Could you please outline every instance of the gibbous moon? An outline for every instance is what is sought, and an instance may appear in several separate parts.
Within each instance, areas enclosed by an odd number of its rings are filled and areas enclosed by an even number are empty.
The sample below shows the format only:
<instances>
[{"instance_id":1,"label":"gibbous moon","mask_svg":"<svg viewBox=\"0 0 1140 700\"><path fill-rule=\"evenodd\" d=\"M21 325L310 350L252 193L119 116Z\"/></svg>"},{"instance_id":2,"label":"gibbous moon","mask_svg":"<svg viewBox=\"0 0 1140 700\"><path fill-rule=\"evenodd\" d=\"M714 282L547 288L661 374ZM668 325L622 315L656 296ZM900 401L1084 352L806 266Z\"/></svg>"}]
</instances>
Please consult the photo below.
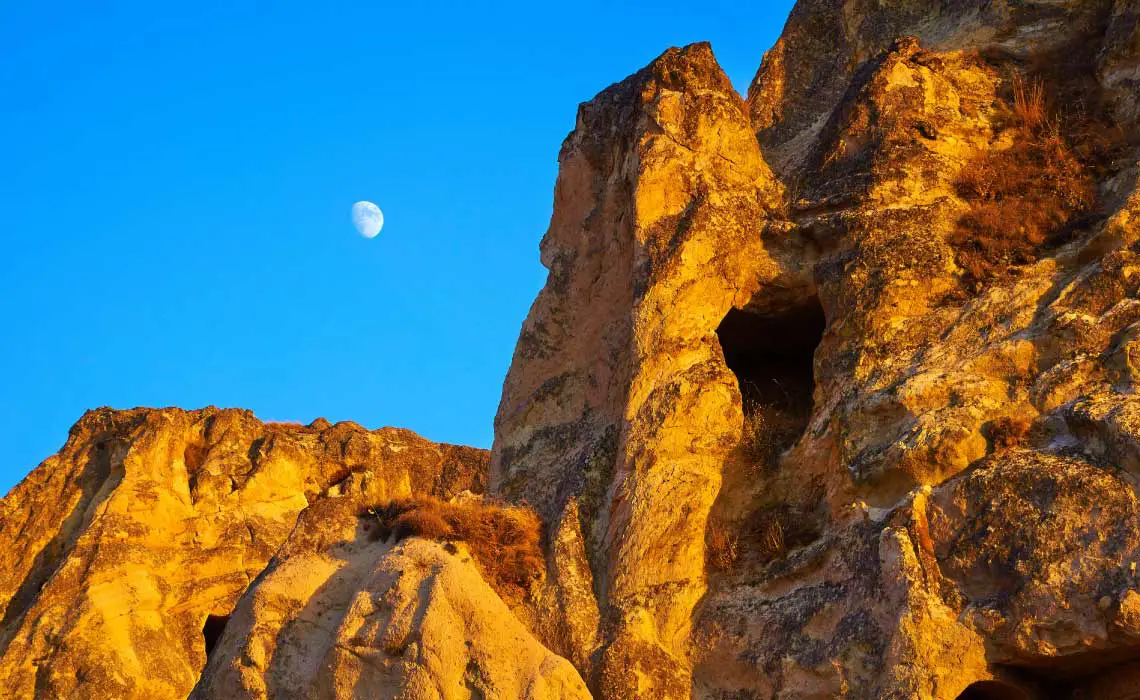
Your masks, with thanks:
<instances>
[{"instance_id":1,"label":"gibbous moon","mask_svg":"<svg viewBox=\"0 0 1140 700\"><path fill-rule=\"evenodd\" d=\"M352 220L357 231L363 236L370 239L375 237L383 227L384 217L379 207L370 201L359 201L352 206Z\"/></svg>"}]
</instances>

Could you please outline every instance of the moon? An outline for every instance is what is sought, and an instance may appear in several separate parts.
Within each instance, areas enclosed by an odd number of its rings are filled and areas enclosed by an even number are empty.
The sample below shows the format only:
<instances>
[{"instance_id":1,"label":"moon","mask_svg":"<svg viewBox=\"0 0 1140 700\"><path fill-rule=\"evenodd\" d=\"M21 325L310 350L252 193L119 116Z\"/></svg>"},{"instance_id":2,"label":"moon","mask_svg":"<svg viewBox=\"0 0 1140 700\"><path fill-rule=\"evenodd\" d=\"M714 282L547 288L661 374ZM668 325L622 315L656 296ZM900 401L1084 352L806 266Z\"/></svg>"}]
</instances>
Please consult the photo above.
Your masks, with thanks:
<instances>
[{"instance_id":1,"label":"moon","mask_svg":"<svg viewBox=\"0 0 1140 700\"><path fill-rule=\"evenodd\" d=\"M384 217L382 212L376 204L368 201L359 201L352 206L352 221L359 234L366 238L371 239L378 235L384 224Z\"/></svg>"}]
</instances>

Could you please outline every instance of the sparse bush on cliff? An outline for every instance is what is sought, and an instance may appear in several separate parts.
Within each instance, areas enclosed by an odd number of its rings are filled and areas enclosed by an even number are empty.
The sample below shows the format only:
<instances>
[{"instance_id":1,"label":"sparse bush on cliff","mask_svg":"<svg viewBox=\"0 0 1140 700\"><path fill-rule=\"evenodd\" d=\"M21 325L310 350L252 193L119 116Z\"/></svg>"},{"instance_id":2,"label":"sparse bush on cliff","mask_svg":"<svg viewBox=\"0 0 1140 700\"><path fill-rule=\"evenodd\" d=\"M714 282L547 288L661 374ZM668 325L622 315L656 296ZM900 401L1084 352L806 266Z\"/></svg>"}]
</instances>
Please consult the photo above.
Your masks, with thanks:
<instances>
[{"instance_id":1,"label":"sparse bush on cliff","mask_svg":"<svg viewBox=\"0 0 1140 700\"><path fill-rule=\"evenodd\" d=\"M1014 80L1009 107L1012 144L1004 149L987 151L966 164L956 184L959 196L971 204L971 209L960 220L950 242L956 249L958 265L966 271L966 283L976 292L989 281L1002 276L1009 267L1034 262L1045 244L1062 242L1075 218L1092 210L1097 202L1093 179L1063 132L1063 119L1052 110L1043 82L1019 77Z\"/></svg>"},{"instance_id":2,"label":"sparse bush on cliff","mask_svg":"<svg viewBox=\"0 0 1140 700\"><path fill-rule=\"evenodd\" d=\"M396 541L415 536L446 542L462 541L466 543L484 577L504 597L523 598L533 581L541 576L544 566L544 559L541 547L541 524L535 512L525 507L490 505L480 502L450 503L427 497L399 499L368 509L367 515L379 524L373 535L378 539L392 538Z\"/></svg>"},{"instance_id":3,"label":"sparse bush on cliff","mask_svg":"<svg viewBox=\"0 0 1140 700\"><path fill-rule=\"evenodd\" d=\"M1023 419L1008 417L1001 417L988 422L983 429L983 434L989 441L993 451L1000 451L1024 445L1031 428L1031 423Z\"/></svg>"},{"instance_id":4,"label":"sparse bush on cliff","mask_svg":"<svg viewBox=\"0 0 1140 700\"><path fill-rule=\"evenodd\" d=\"M745 458L755 471L764 472L775 468L780 454L791 446L803 431L806 420L800 412L781 408L773 404L754 402L746 402L744 408L744 426L742 440Z\"/></svg>"},{"instance_id":5,"label":"sparse bush on cliff","mask_svg":"<svg viewBox=\"0 0 1140 700\"><path fill-rule=\"evenodd\" d=\"M714 518L710 518L706 543L709 565L713 570L726 571L734 566L739 556L740 538L735 525Z\"/></svg>"}]
</instances>

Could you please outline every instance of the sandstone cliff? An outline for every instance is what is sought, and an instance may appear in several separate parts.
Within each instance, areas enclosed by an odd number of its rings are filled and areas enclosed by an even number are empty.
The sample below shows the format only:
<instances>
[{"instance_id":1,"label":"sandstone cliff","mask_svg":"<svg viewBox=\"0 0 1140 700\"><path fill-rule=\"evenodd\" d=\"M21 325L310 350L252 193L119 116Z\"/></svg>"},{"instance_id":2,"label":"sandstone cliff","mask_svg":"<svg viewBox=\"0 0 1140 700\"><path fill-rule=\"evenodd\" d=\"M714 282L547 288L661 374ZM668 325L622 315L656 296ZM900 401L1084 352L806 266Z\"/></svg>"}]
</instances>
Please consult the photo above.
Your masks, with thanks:
<instances>
[{"instance_id":1,"label":"sandstone cliff","mask_svg":"<svg viewBox=\"0 0 1140 700\"><path fill-rule=\"evenodd\" d=\"M550 275L524 326L497 416L490 480L493 493L534 503L567 547L550 549L558 621L541 629L548 644L583 669L597 697L924 698L1054 696L1065 688L1094 697L1131 697L1139 673L1126 662L1140 653L1131 611L1137 591L1135 382L1132 367L1137 305L1137 8L1129 2L879 2L807 0L798 4L778 45L768 53L744 104L734 93L704 44L673 51L580 108L577 127L563 146L554 215L541 249Z\"/></svg>"},{"instance_id":2,"label":"sandstone cliff","mask_svg":"<svg viewBox=\"0 0 1140 700\"><path fill-rule=\"evenodd\" d=\"M71 440L0 503L0 685L18 697L231 698L836 698L1093 698L1140 698L1140 373L1140 8L1133 0L800 0L744 98L736 93L705 43L672 50L579 107L576 127L563 144L551 224L540 247L549 276L523 327L499 405L492 453L431 443L394 428L370 432L350 424L264 425L243 411L93 411L73 429ZM407 495L541 520L527 540L539 564L505 588L487 564L489 530L459 531L430 508L415 515ZM383 514L411 513L398 534Z\"/></svg>"}]
</instances>

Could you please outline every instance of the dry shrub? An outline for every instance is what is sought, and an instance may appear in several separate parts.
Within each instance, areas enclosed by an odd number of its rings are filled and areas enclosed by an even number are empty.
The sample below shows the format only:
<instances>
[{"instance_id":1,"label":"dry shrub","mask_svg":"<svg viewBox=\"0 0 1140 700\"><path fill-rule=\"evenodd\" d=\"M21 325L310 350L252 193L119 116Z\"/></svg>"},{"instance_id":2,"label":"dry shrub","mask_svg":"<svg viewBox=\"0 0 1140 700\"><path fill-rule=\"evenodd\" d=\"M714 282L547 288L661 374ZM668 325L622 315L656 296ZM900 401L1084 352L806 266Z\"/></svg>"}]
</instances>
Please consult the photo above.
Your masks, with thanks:
<instances>
[{"instance_id":1,"label":"dry shrub","mask_svg":"<svg viewBox=\"0 0 1140 700\"><path fill-rule=\"evenodd\" d=\"M959 266L966 270L966 283L976 292L988 282L1003 275L1010 266L1028 264L1037 259L1043 246L1062 242L1071 222L1094 207L1096 194L1093 179L1078 154L1063 134L1062 119L1052 114L1043 83L1018 78L1014 81L1011 111L1013 144L1005 150L985 152L967 164L956 184L959 196L971 203L972 208L959 222L949 242L955 247Z\"/></svg>"},{"instance_id":2,"label":"dry shrub","mask_svg":"<svg viewBox=\"0 0 1140 700\"><path fill-rule=\"evenodd\" d=\"M1023 419L1010 417L1002 417L993 420L986 424L983 434L988 439L993 450L998 451L1020 446L1024 444L1031 429L1031 423Z\"/></svg>"},{"instance_id":3,"label":"dry shrub","mask_svg":"<svg viewBox=\"0 0 1140 700\"><path fill-rule=\"evenodd\" d=\"M480 502L449 503L426 497L408 499L398 499L368 510L368 514L380 523L375 535L382 540L392 537L397 541L414 536L445 542L461 541L466 543L486 580L501 596L519 599L525 596L532 583L541 576L545 564L541 545L541 524L537 515L530 508L490 505Z\"/></svg>"},{"instance_id":4,"label":"dry shrub","mask_svg":"<svg viewBox=\"0 0 1140 700\"><path fill-rule=\"evenodd\" d=\"M744 406L744 429L742 439L746 460L756 471L763 472L772 470L776 467L780 454L791 446L803 431L806 419L796 411L783 409L773 404L750 402Z\"/></svg>"},{"instance_id":5,"label":"dry shrub","mask_svg":"<svg viewBox=\"0 0 1140 700\"><path fill-rule=\"evenodd\" d=\"M820 534L813 518L808 514L797 508L787 504L774 504L757 509L751 517L748 530L756 552L762 562L770 562L782 558L791 550L806 546L817 540Z\"/></svg>"},{"instance_id":6,"label":"dry shrub","mask_svg":"<svg viewBox=\"0 0 1140 700\"><path fill-rule=\"evenodd\" d=\"M433 540L446 541L453 538L455 534L452 525L445 520L438 508L430 508L418 507L402 513L391 523L391 533L395 535L396 542L410 537L417 536Z\"/></svg>"},{"instance_id":7,"label":"dry shrub","mask_svg":"<svg viewBox=\"0 0 1140 700\"><path fill-rule=\"evenodd\" d=\"M739 550L740 538L732 525L716 519L710 519L706 543L709 564L712 569L720 571L727 571L734 566L739 556Z\"/></svg>"}]
</instances>

